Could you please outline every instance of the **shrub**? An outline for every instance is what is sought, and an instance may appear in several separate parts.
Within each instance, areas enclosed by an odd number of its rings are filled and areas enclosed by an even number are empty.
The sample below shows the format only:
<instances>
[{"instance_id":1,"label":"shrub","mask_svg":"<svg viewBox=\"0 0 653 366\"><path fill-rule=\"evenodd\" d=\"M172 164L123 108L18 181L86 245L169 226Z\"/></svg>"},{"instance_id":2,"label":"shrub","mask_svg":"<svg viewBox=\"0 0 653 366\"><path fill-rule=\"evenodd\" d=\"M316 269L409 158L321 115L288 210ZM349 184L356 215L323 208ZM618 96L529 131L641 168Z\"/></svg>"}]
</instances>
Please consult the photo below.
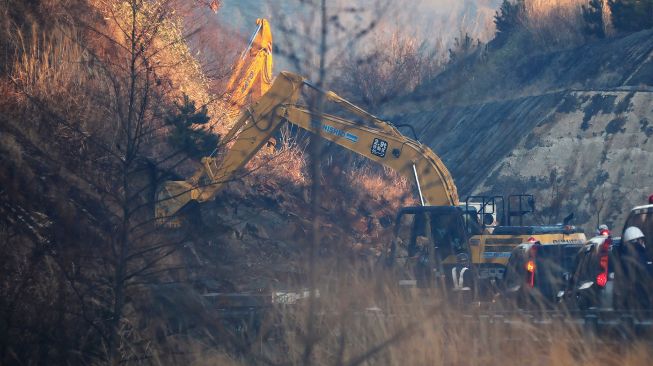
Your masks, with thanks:
<instances>
[{"instance_id":1,"label":"shrub","mask_svg":"<svg viewBox=\"0 0 653 366\"><path fill-rule=\"evenodd\" d=\"M631 32L637 31L650 28L653 28L653 0L607 0L612 14L612 18L615 28L622 31Z\"/></svg>"},{"instance_id":2,"label":"shrub","mask_svg":"<svg viewBox=\"0 0 653 366\"><path fill-rule=\"evenodd\" d=\"M502 47L509 43L516 43L521 51L529 51L547 49L554 49L579 44L585 41L583 29L582 0L504 0L495 17L497 32L491 44L496 47Z\"/></svg>"},{"instance_id":3,"label":"shrub","mask_svg":"<svg viewBox=\"0 0 653 366\"><path fill-rule=\"evenodd\" d=\"M205 105L198 111L194 102L185 94L183 98L183 104L175 103L176 109L175 113L168 116L165 121L168 125L172 125L173 129L169 137L171 144L178 149L183 151L191 157L198 158L209 155L218 145L218 139L217 135L211 134L199 129L192 128L193 125L203 125L209 122L210 118L207 114L209 110Z\"/></svg>"},{"instance_id":4,"label":"shrub","mask_svg":"<svg viewBox=\"0 0 653 366\"><path fill-rule=\"evenodd\" d=\"M364 51L352 51L338 64L338 75L335 79L333 87L338 90L347 91L345 96L360 104L365 108L374 109L379 107L391 99L399 97L413 91L419 83L432 77L440 70L441 62L437 51L429 48L424 41L414 36L396 30L388 32L378 32L373 36L368 48Z\"/></svg>"},{"instance_id":5,"label":"shrub","mask_svg":"<svg viewBox=\"0 0 653 366\"><path fill-rule=\"evenodd\" d=\"M506 43L507 40L516 32L524 28L525 12L525 0L520 0L514 1L508 0L504 0L496 14L494 21L496 28L496 34L493 43L499 47Z\"/></svg>"},{"instance_id":6,"label":"shrub","mask_svg":"<svg viewBox=\"0 0 653 366\"><path fill-rule=\"evenodd\" d=\"M582 9L583 17L585 23L584 28L585 33L591 36L595 36L599 38L604 38L606 34L605 30L606 26L604 19L604 4L603 0L590 0L587 5L583 5Z\"/></svg>"}]
</instances>

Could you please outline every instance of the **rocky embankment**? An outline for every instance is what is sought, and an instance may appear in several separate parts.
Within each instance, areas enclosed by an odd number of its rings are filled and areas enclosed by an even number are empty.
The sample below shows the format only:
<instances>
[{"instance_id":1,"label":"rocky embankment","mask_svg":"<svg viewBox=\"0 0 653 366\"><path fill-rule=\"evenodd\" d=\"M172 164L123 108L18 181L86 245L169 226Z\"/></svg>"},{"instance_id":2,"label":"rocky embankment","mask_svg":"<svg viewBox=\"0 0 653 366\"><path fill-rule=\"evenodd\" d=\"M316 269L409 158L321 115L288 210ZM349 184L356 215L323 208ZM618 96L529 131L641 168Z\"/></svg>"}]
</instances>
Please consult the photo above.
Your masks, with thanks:
<instances>
[{"instance_id":1,"label":"rocky embankment","mask_svg":"<svg viewBox=\"0 0 653 366\"><path fill-rule=\"evenodd\" d=\"M477 193L508 194L527 192L535 194L540 215L535 222L546 223L560 222L570 211L575 213L575 223L591 230L601 221L616 227L621 226L626 213L632 206L643 203L653 189L653 50L653 31L645 31L621 38L593 43L576 49L524 57L512 64L503 66L502 77L488 85L486 70L491 61L477 61L475 66L468 65L464 82L454 85L454 73L462 70L451 70L440 76L431 92L437 99L429 99L426 87L417 91L413 97L395 105L386 113L395 123L412 123L420 133L420 140L428 144L441 156L453 175L462 197ZM465 100L476 101L471 103L460 103Z\"/></svg>"}]
</instances>

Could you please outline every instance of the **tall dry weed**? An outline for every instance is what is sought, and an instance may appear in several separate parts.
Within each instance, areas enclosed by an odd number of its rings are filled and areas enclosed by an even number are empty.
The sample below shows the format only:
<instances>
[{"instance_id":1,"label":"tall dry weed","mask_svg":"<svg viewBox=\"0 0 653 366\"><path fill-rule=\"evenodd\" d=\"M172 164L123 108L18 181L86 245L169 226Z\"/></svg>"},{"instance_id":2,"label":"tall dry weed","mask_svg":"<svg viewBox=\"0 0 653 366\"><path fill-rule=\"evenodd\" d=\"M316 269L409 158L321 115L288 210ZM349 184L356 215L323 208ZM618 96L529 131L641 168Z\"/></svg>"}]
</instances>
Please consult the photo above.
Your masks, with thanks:
<instances>
[{"instance_id":1,"label":"tall dry weed","mask_svg":"<svg viewBox=\"0 0 653 366\"><path fill-rule=\"evenodd\" d=\"M107 112L111 107L111 102L107 100L113 91L105 70L98 66L88 49L83 46L84 40L77 28L70 26L54 26L46 31L33 22L27 31L16 26L10 33L16 46L12 64L8 71L8 78L13 85L15 106L23 108L29 106L21 117L20 128L35 141L45 138L48 145L55 144L59 141L68 140L61 151L73 162L87 151L88 136L107 137L116 132L107 125ZM15 113L21 108L11 108L8 112Z\"/></svg>"},{"instance_id":2,"label":"tall dry weed","mask_svg":"<svg viewBox=\"0 0 653 366\"><path fill-rule=\"evenodd\" d=\"M538 44L546 45L551 44L555 45L576 44L583 41L583 26L582 7L586 2L582 0L527 0L526 4L527 26L532 36Z\"/></svg>"},{"instance_id":3,"label":"tall dry weed","mask_svg":"<svg viewBox=\"0 0 653 366\"><path fill-rule=\"evenodd\" d=\"M15 82L20 83L21 89L28 94L47 100L61 97L72 96L66 102L75 106L81 102L77 97L86 93L86 82L99 76L96 70L89 66L88 55L80 44L79 39L72 33L68 33L62 29L58 28L47 33L39 29L38 25L32 24L31 30L26 33L17 28L13 33L19 46L11 70L10 76Z\"/></svg>"},{"instance_id":4,"label":"tall dry weed","mask_svg":"<svg viewBox=\"0 0 653 366\"><path fill-rule=\"evenodd\" d=\"M432 78L440 71L446 57L445 52L428 43L434 41L425 39L398 29L394 26L382 22L380 26L374 29L373 33L365 45L357 49L351 49L337 64L334 86L347 97L373 111L389 101L403 96L413 91L417 85Z\"/></svg>"},{"instance_id":5,"label":"tall dry weed","mask_svg":"<svg viewBox=\"0 0 653 366\"><path fill-rule=\"evenodd\" d=\"M351 187L358 190L358 194L364 197L367 196L386 205L389 205L388 209L396 211L403 206L415 203L412 194L412 188L411 184L407 178L402 176L390 168L376 166L371 163L363 163L361 168L351 167L347 174Z\"/></svg>"},{"instance_id":6,"label":"tall dry weed","mask_svg":"<svg viewBox=\"0 0 653 366\"><path fill-rule=\"evenodd\" d=\"M482 316L484 312L470 302L463 306L456 298L436 290L398 289L391 278L365 269L344 266L341 260L319 266L319 297L315 298L316 303L314 317L317 327L313 334L306 333L309 307L297 306L278 309L276 329L265 328L252 343L249 351L252 359L274 364L296 364L305 362L305 342L315 342L309 363L316 365L495 365L499 366L600 364L605 365L645 365L653 352L642 342L614 342L615 338L603 337L571 323L557 322L546 324L531 323L528 319L520 322L518 314L510 324Z\"/></svg>"},{"instance_id":7,"label":"tall dry weed","mask_svg":"<svg viewBox=\"0 0 653 366\"><path fill-rule=\"evenodd\" d=\"M281 128L280 138L271 140L266 146L247 163L246 169L253 174L255 180L259 182L266 182L266 184L282 184L289 188L290 186L301 187L305 186L308 181L308 173L306 155L306 139L302 140L296 135L292 133L290 128L287 124Z\"/></svg>"}]
</instances>

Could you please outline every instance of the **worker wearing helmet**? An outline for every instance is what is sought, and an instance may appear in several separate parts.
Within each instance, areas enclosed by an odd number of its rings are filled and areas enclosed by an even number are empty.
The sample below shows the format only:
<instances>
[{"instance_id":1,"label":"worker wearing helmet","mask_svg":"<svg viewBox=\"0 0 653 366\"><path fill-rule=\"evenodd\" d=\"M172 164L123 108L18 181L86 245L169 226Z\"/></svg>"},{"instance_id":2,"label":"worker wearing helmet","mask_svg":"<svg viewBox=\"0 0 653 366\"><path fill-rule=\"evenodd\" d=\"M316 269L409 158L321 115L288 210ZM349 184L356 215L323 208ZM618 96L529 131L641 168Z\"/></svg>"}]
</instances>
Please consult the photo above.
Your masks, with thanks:
<instances>
[{"instance_id":1,"label":"worker wearing helmet","mask_svg":"<svg viewBox=\"0 0 653 366\"><path fill-rule=\"evenodd\" d=\"M462 252L456 255L456 265L452 268L451 273L454 295L455 296L459 307L464 307L470 304L473 299L473 279L472 272L469 265L469 257L466 253Z\"/></svg>"},{"instance_id":2,"label":"worker wearing helmet","mask_svg":"<svg viewBox=\"0 0 653 366\"><path fill-rule=\"evenodd\" d=\"M527 241L528 244L532 244L533 245L538 244L538 245L542 243L536 238L534 237L529 237Z\"/></svg>"},{"instance_id":3,"label":"worker wearing helmet","mask_svg":"<svg viewBox=\"0 0 653 366\"><path fill-rule=\"evenodd\" d=\"M629 298L627 301L640 309L649 309L651 304L650 292L648 289L651 285L653 277L653 261L650 257L647 251L645 237L642 231L638 227L632 226L625 229L622 241L622 262L625 279L629 285Z\"/></svg>"},{"instance_id":4,"label":"worker wearing helmet","mask_svg":"<svg viewBox=\"0 0 653 366\"><path fill-rule=\"evenodd\" d=\"M635 255L635 262L641 265L645 265L649 263L648 253L647 255L645 236L639 227L631 226L624 231L623 242L627 250L631 252L632 255Z\"/></svg>"},{"instance_id":5,"label":"worker wearing helmet","mask_svg":"<svg viewBox=\"0 0 653 366\"><path fill-rule=\"evenodd\" d=\"M610 235L610 231L608 226L605 224L601 224L597 229L597 236L606 236L606 237Z\"/></svg>"},{"instance_id":6,"label":"worker wearing helmet","mask_svg":"<svg viewBox=\"0 0 653 366\"><path fill-rule=\"evenodd\" d=\"M638 245L645 248L645 237L643 233L640 228L633 226L629 226L624 232L623 241L630 244L634 245Z\"/></svg>"}]
</instances>

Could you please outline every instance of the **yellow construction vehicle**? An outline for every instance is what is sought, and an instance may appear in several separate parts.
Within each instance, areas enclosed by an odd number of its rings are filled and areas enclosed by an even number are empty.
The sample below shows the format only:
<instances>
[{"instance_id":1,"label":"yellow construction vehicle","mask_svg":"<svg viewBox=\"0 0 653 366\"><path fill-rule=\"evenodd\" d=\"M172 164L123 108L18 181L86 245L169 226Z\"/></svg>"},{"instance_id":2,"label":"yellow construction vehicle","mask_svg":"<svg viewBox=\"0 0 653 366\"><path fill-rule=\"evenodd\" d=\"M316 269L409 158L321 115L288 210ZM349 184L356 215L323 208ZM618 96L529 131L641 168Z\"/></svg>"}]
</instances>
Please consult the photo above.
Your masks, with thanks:
<instances>
[{"instance_id":1,"label":"yellow construction vehicle","mask_svg":"<svg viewBox=\"0 0 653 366\"><path fill-rule=\"evenodd\" d=\"M157 197L156 217L161 221L169 220L190 201L204 202L213 199L217 193L262 147L285 121L316 134L343 147L392 169L415 183L422 206L404 208L399 212L396 228L396 238L387 249L387 261L390 266L402 261L409 268L417 262L428 268L428 277L445 277L461 254L469 258L479 279L500 279L512 249L532 237L544 243L569 242L585 242L585 235L568 226L511 226L511 219L521 219L535 208L533 197L525 195L510 196L507 211L501 197L470 197L461 205L452 176L440 159L430 148L401 134L396 127L354 105L333 92L320 90L300 76L284 71L275 80L271 88L260 100L244 110L225 139L234 143L222 157L207 157L202 160L202 167L188 181L170 181L165 183ZM333 115L316 113L308 107L296 104L304 87L323 94L325 100L356 116L357 122ZM404 272L414 278L419 271L411 270ZM496 226L497 217L501 222L503 226Z\"/></svg>"},{"instance_id":2,"label":"yellow construction vehicle","mask_svg":"<svg viewBox=\"0 0 653 366\"><path fill-rule=\"evenodd\" d=\"M537 242L543 245L574 244L583 244L587 239L582 231L566 222L562 224L545 226L526 226L521 223L525 217L534 213L534 198L530 195L509 195L506 205L502 196L483 196L469 197L465 202L455 206L419 206L402 208L397 216L395 227L395 238L387 248L385 263L396 270L400 284L421 287L427 287L444 282L447 288L455 286L457 280L453 278L454 268L460 272L461 268L468 266L473 273L474 283L465 285L476 290L481 298L485 298L500 290L499 282L503 280L507 265L515 248L524 243ZM516 218L519 222L514 225Z\"/></svg>"}]
</instances>

